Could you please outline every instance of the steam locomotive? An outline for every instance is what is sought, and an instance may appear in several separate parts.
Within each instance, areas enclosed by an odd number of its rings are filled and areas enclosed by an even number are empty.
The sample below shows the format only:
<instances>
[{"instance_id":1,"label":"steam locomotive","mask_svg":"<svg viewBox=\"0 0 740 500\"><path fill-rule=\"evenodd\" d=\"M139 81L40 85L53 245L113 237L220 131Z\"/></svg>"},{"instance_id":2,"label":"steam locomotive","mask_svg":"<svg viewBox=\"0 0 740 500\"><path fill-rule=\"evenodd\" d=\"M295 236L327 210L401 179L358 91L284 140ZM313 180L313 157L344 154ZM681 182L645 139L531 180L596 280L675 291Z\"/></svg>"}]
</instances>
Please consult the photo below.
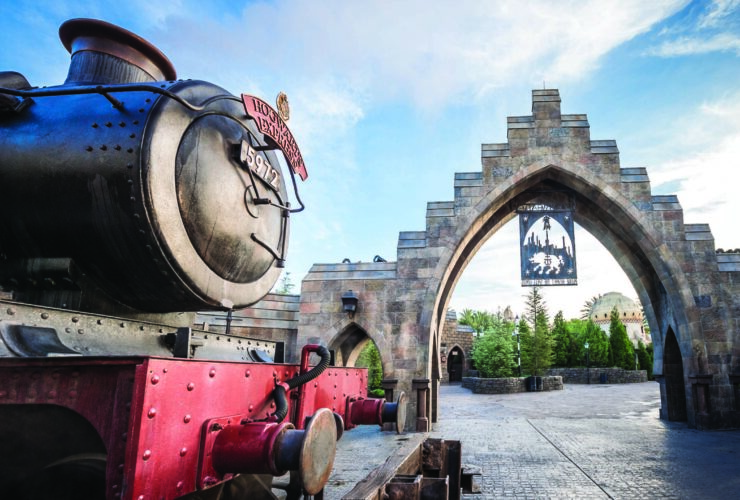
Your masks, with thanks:
<instances>
[{"instance_id":1,"label":"steam locomotive","mask_svg":"<svg viewBox=\"0 0 740 500\"><path fill-rule=\"evenodd\" d=\"M228 311L258 302L274 286L287 255L290 215L303 209L294 176L307 177L292 136L277 112L255 96L235 96L210 82L178 79L173 65L157 48L131 32L99 20L73 19L60 26L60 39L72 56L68 75L63 85L35 88L19 72L0 72L0 429L0 493L5 498L274 498L273 487L285 487L290 498L321 493L331 471L338 437L356 425L395 422L399 431L405 418L404 396L393 402L366 398L367 370L330 366L330 353L321 345L304 346L299 364L285 364L280 343L193 328L194 311ZM275 151L284 152L289 185ZM282 486L272 479L289 475L290 481ZM290 204L289 184L299 207Z\"/></svg>"}]
</instances>

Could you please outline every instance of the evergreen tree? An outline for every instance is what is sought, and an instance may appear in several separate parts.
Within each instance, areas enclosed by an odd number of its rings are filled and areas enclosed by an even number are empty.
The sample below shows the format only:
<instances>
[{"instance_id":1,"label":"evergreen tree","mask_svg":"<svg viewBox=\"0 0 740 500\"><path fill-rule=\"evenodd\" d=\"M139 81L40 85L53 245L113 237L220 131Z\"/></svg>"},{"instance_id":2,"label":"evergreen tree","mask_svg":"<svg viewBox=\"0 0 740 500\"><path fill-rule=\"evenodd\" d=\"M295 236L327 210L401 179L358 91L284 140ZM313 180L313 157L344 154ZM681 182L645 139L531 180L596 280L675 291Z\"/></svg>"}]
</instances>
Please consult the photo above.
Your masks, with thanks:
<instances>
[{"instance_id":1,"label":"evergreen tree","mask_svg":"<svg viewBox=\"0 0 740 500\"><path fill-rule=\"evenodd\" d=\"M538 376L545 370L551 366L553 355L553 344L551 334L548 325L549 321L546 304L544 298L541 294L538 287L533 287L528 295L526 300L527 314L527 318L531 325L532 330L531 335L522 336L522 351L527 353L526 357L527 361L525 366L523 355L523 365L530 374Z\"/></svg>"},{"instance_id":2,"label":"evergreen tree","mask_svg":"<svg viewBox=\"0 0 740 500\"><path fill-rule=\"evenodd\" d=\"M570 319L565 322L567 330L577 337L579 342L586 330L587 320L577 319Z\"/></svg>"},{"instance_id":3,"label":"evergreen tree","mask_svg":"<svg viewBox=\"0 0 740 500\"><path fill-rule=\"evenodd\" d=\"M570 359L569 353L573 343L573 336L567 329L566 324L564 320L562 311L559 311L556 315L553 322L553 327L551 332L554 344L553 349L553 365L561 367L568 367Z\"/></svg>"},{"instance_id":4,"label":"evergreen tree","mask_svg":"<svg viewBox=\"0 0 740 500\"><path fill-rule=\"evenodd\" d=\"M610 316L609 338L610 352L610 361L612 365L627 370L635 370L634 349L628 336L624 324L620 321L619 312L615 306L612 310Z\"/></svg>"},{"instance_id":5,"label":"evergreen tree","mask_svg":"<svg viewBox=\"0 0 740 500\"><path fill-rule=\"evenodd\" d=\"M585 365L585 344L586 332L588 321L579 319L571 319L565 322L564 326L567 332L567 337L569 344L567 351L566 362L566 367L577 367Z\"/></svg>"},{"instance_id":6,"label":"evergreen tree","mask_svg":"<svg viewBox=\"0 0 740 500\"><path fill-rule=\"evenodd\" d=\"M636 351L638 359L639 365L639 370L646 370L647 374L648 380L652 380L652 373L653 363L652 350L649 352L644 343L640 340L638 340L638 346Z\"/></svg>"},{"instance_id":7,"label":"evergreen tree","mask_svg":"<svg viewBox=\"0 0 740 500\"><path fill-rule=\"evenodd\" d=\"M581 358L583 365L586 365L586 355L584 346L587 342L589 345L589 362L590 366L607 366L609 362L609 340L605 332L590 319L586 323L585 330L580 343L582 347L582 353Z\"/></svg>"}]
</instances>

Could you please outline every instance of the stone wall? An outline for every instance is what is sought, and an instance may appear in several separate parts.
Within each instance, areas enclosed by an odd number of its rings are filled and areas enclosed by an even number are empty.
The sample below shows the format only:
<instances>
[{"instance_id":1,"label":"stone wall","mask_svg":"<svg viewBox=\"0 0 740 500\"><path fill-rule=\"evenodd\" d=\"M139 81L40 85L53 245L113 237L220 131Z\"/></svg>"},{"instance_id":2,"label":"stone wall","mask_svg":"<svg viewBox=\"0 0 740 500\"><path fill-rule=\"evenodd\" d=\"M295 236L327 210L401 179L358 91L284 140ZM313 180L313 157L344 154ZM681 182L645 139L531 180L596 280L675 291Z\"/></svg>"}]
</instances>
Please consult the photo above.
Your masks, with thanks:
<instances>
[{"instance_id":1,"label":"stone wall","mask_svg":"<svg viewBox=\"0 0 740 500\"><path fill-rule=\"evenodd\" d=\"M457 346L463 351L464 359L462 370L463 377L469 372L472 366L472 358L471 356L474 339L474 333L471 328L464 325L459 325L456 312L453 310L448 310L444 321L440 343L440 351L441 383L448 383L450 378L448 354Z\"/></svg>"},{"instance_id":2,"label":"stone wall","mask_svg":"<svg viewBox=\"0 0 740 500\"><path fill-rule=\"evenodd\" d=\"M553 376L561 376L564 383L581 384L613 384L638 383L647 382L647 372L644 370L626 370L619 368L555 368L547 370L547 374Z\"/></svg>"},{"instance_id":3,"label":"stone wall","mask_svg":"<svg viewBox=\"0 0 740 500\"><path fill-rule=\"evenodd\" d=\"M404 391L409 397L406 430L427 430L432 411L430 392L435 391L439 378L438 365L433 377L430 369L431 349L430 331L422 327L421 306L428 292L426 280L418 276L426 275L421 262L416 268L408 262L358 262L335 264L314 264L301 282L300 310L297 341L299 346L309 343L323 343L334 352L337 366L353 366L365 343L370 340L374 342L380 354L385 379L397 380L395 391ZM358 298L356 310L352 313L343 310L342 296L350 292ZM426 385L427 391L424 395L425 406L419 410L417 406L420 385Z\"/></svg>"},{"instance_id":4,"label":"stone wall","mask_svg":"<svg viewBox=\"0 0 740 500\"><path fill-rule=\"evenodd\" d=\"M463 377L462 387L469 389L476 394L502 394L527 392L527 378L520 377L514 378L489 378ZM542 390L546 391L563 390L563 379L559 376L544 376L542 379Z\"/></svg>"}]
</instances>

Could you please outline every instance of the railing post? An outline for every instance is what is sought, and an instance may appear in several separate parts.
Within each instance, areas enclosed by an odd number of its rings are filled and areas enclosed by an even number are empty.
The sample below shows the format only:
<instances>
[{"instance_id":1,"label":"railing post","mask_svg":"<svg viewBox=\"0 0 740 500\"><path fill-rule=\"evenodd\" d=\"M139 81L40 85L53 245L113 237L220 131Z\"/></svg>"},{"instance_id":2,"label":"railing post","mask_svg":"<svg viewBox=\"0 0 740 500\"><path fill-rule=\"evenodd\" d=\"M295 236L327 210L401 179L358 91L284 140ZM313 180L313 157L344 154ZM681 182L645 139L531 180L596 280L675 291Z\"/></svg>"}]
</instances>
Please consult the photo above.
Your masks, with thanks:
<instances>
[{"instance_id":1,"label":"railing post","mask_svg":"<svg viewBox=\"0 0 740 500\"><path fill-rule=\"evenodd\" d=\"M384 397L387 402L395 402L394 397L394 392L397 387L398 383L398 379L385 379L381 381L381 386L385 393ZM382 424L382 431L396 431L396 424L392 422Z\"/></svg>"},{"instance_id":2,"label":"railing post","mask_svg":"<svg viewBox=\"0 0 740 500\"><path fill-rule=\"evenodd\" d=\"M429 421L427 415L427 397L429 390L430 379L412 379L412 388L417 391L417 408L416 431L419 432L429 432Z\"/></svg>"}]
</instances>

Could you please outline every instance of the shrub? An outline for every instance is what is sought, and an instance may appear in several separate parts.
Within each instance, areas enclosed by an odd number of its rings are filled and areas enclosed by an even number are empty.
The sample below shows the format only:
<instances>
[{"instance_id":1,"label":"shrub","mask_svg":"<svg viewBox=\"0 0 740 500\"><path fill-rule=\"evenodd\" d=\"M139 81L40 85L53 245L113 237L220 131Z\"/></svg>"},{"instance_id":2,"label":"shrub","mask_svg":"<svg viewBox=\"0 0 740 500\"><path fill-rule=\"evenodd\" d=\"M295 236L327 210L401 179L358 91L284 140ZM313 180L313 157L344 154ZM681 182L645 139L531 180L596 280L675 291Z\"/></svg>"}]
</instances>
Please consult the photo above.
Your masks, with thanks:
<instances>
[{"instance_id":1,"label":"shrub","mask_svg":"<svg viewBox=\"0 0 740 500\"><path fill-rule=\"evenodd\" d=\"M488 331L482 336L476 339L471 355L477 369L483 378L511 377L513 373L515 365L514 360L514 352L512 338L509 328L502 331L498 331L493 329Z\"/></svg>"}]
</instances>

